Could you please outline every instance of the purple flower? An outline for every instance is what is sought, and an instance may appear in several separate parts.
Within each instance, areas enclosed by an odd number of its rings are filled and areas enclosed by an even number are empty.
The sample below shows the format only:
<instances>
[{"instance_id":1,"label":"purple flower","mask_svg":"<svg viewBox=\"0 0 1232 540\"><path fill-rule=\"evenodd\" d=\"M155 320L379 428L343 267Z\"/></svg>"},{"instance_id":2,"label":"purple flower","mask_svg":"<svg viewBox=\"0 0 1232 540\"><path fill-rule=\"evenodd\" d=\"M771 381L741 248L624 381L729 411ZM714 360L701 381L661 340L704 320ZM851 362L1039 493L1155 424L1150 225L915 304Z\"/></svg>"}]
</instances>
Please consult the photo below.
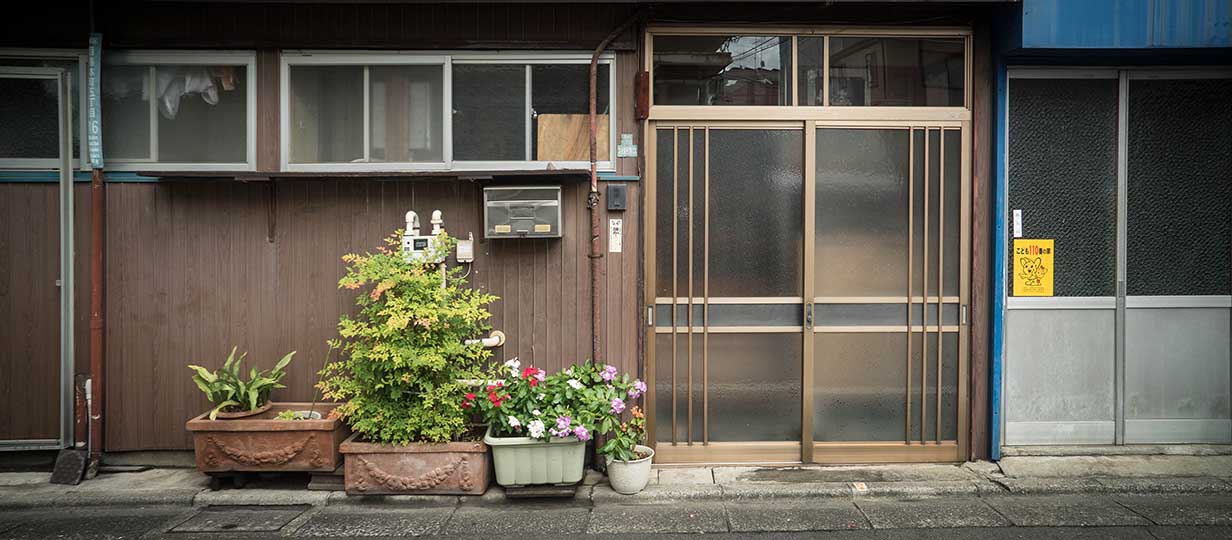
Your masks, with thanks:
<instances>
[{"instance_id":1,"label":"purple flower","mask_svg":"<svg viewBox=\"0 0 1232 540\"><path fill-rule=\"evenodd\" d=\"M543 382L544 382L546 377L546 373L544 370L540 369L536 372L534 376L538 381Z\"/></svg>"},{"instance_id":2,"label":"purple flower","mask_svg":"<svg viewBox=\"0 0 1232 540\"><path fill-rule=\"evenodd\" d=\"M573 429L573 433L579 440L583 441L587 441L590 437L589 433L585 426L579 425Z\"/></svg>"},{"instance_id":3,"label":"purple flower","mask_svg":"<svg viewBox=\"0 0 1232 540\"><path fill-rule=\"evenodd\" d=\"M625 404L623 400L619 398L612 398L611 403L611 414L620 414L625 408Z\"/></svg>"},{"instance_id":4,"label":"purple flower","mask_svg":"<svg viewBox=\"0 0 1232 540\"><path fill-rule=\"evenodd\" d=\"M569 429L558 430L552 427L549 431L553 437L563 438L568 436L571 434Z\"/></svg>"},{"instance_id":5,"label":"purple flower","mask_svg":"<svg viewBox=\"0 0 1232 540\"><path fill-rule=\"evenodd\" d=\"M556 429L561 430L567 431L569 429L571 422L571 418L568 416L559 416L556 421Z\"/></svg>"},{"instance_id":6,"label":"purple flower","mask_svg":"<svg viewBox=\"0 0 1232 540\"><path fill-rule=\"evenodd\" d=\"M644 382L640 380L636 380L633 385L633 387L628 392L628 396L632 399L637 399L647 390L647 386Z\"/></svg>"},{"instance_id":7,"label":"purple flower","mask_svg":"<svg viewBox=\"0 0 1232 540\"><path fill-rule=\"evenodd\" d=\"M601 376L604 381L611 382L615 377L617 373L617 369L613 366L609 365L605 365L603 370Z\"/></svg>"}]
</instances>

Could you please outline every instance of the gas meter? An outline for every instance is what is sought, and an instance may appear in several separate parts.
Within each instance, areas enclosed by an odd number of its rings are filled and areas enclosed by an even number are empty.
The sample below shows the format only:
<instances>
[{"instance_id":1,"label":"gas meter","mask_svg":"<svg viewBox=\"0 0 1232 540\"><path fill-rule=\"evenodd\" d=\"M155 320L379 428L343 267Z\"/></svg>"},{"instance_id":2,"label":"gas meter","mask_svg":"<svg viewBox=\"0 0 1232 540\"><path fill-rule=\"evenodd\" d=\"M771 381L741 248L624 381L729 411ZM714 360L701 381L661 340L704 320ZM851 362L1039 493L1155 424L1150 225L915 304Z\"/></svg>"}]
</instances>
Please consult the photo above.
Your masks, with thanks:
<instances>
[{"instance_id":1,"label":"gas meter","mask_svg":"<svg viewBox=\"0 0 1232 540\"><path fill-rule=\"evenodd\" d=\"M419 219L416 213L410 210L406 214L406 226L402 239L402 252L405 259L412 263L421 263L438 264L444 262L448 252L444 250L438 250L435 244L436 236L443 232L441 225L442 221L440 210L434 210L432 217L433 230L431 235L421 235Z\"/></svg>"}]
</instances>

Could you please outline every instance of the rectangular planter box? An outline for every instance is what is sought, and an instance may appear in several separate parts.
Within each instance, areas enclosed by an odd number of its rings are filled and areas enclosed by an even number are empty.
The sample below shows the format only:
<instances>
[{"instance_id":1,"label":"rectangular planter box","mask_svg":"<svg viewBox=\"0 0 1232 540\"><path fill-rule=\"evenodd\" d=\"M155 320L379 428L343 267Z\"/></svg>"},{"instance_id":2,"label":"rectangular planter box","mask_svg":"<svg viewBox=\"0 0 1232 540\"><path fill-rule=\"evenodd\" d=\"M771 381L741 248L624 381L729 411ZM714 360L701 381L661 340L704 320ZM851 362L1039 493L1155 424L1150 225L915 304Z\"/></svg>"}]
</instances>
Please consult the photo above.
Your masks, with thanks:
<instances>
[{"instance_id":1,"label":"rectangular planter box","mask_svg":"<svg viewBox=\"0 0 1232 540\"><path fill-rule=\"evenodd\" d=\"M580 482L583 476L586 443L574 437L562 438L552 438L546 441L538 440L527 437L493 437L490 427L483 440L492 448L497 483L505 487L541 484L572 485Z\"/></svg>"},{"instance_id":2,"label":"rectangular planter box","mask_svg":"<svg viewBox=\"0 0 1232 540\"><path fill-rule=\"evenodd\" d=\"M291 471L332 472L341 464L339 445L350 431L340 420L325 417L337 405L330 403L276 403L267 410L251 417L210 420L207 412L188 421L186 427L193 435L197 468L204 473L241 471L258 472L287 472ZM311 407L321 413L323 418L318 420L276 420L276 415L283 410L307 410Z\"/></svg>"},{"instance_id":3,"label":"rectangular planter box","mask_svg":"<svg viewBox=\"0 0 1232 540\"><path fill-rule=\"evenodd\" d=\"M407 445L377 444L360 441L357 432L341 444L340 450L345 456L344 480L346 493L354 495L383 494L437 494L482 495L490 482L488 448L483 442L457 442L434 444L415 443Z\"/></svg>"}]
</instances>

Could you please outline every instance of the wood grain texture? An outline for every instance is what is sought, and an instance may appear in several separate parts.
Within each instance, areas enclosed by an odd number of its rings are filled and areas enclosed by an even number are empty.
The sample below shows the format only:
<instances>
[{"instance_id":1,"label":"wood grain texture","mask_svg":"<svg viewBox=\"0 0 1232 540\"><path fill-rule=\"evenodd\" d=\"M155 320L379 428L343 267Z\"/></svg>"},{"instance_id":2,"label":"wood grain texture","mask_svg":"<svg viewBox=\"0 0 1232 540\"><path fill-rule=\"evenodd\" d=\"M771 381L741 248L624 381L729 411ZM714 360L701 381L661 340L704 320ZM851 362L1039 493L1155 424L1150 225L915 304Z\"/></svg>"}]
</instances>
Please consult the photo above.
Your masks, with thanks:
<instances>
[{"instance_id":1,"label":"wood grain texture","mask_svg":"<svg viewBox=\"0 0 1232 540\"><path fill-rule=\"evenodd\" d=\"M544 161L589 161L589 114L540 114L537 118L537 131L539 135L536 159ZM596 115L597 149L597 160L602 161L609 159L609 116L604 114Z\"/></svg>"},{"instance_id":2,"label":"wood grain texture","mask_svg":"<svg viewBox=\"0 0 1232 540\"><path fill-rule=\"evenodd\" d=\"M995 123L992 117L992 76L990 36L991 26L986 22L980 22L975 27L973 37L973 137L971 255L970 360L970 459L987 459L989 455L989 403L990 303L992 266L995 253L991 251L991 229L993 180L991 173L991 133Z\"/></svg>"}]
</instances>

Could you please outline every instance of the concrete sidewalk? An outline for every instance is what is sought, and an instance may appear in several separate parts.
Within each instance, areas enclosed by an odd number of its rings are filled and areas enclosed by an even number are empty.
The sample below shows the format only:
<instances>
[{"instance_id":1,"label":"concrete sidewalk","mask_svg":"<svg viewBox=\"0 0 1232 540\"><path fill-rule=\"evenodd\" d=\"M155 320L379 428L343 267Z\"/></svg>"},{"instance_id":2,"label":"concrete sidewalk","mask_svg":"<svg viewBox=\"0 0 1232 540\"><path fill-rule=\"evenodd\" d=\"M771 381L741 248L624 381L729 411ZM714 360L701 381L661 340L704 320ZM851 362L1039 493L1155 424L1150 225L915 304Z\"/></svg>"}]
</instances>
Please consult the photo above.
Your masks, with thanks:
<instances>
[{"instance_id":1,"label":"concrete sidewalk","mask_svg":"<svg viewBox=\"0 0 1232 540\"><path fill-rule=\"evenodd\" d=\"M998 463L976 462L954 465L932 464L860 466L732 467L669 467L656 469L650 487L635 496L615 494L600 474L591 471L572 501L557 501L562 506L624 505L668 501L732 501L836 499L916 499L936 497L993 497L1010 495L1123 494L1232 494L1232 455L1186 456L1154 455L1147 456L1007 457ZM103 474L76 487L48 484L49 473L0 473L0 509L89 506L173 505L186 506L252 505L377 506L400 503L421 506L480 506L506 503L504 490L494 485L483 497L426 496L348 496L342 491L308 491L306 475L255 480L243 489L208 490L208 477L189 469L152 469L138 472Z\"/></svg>"}]
</instances>

